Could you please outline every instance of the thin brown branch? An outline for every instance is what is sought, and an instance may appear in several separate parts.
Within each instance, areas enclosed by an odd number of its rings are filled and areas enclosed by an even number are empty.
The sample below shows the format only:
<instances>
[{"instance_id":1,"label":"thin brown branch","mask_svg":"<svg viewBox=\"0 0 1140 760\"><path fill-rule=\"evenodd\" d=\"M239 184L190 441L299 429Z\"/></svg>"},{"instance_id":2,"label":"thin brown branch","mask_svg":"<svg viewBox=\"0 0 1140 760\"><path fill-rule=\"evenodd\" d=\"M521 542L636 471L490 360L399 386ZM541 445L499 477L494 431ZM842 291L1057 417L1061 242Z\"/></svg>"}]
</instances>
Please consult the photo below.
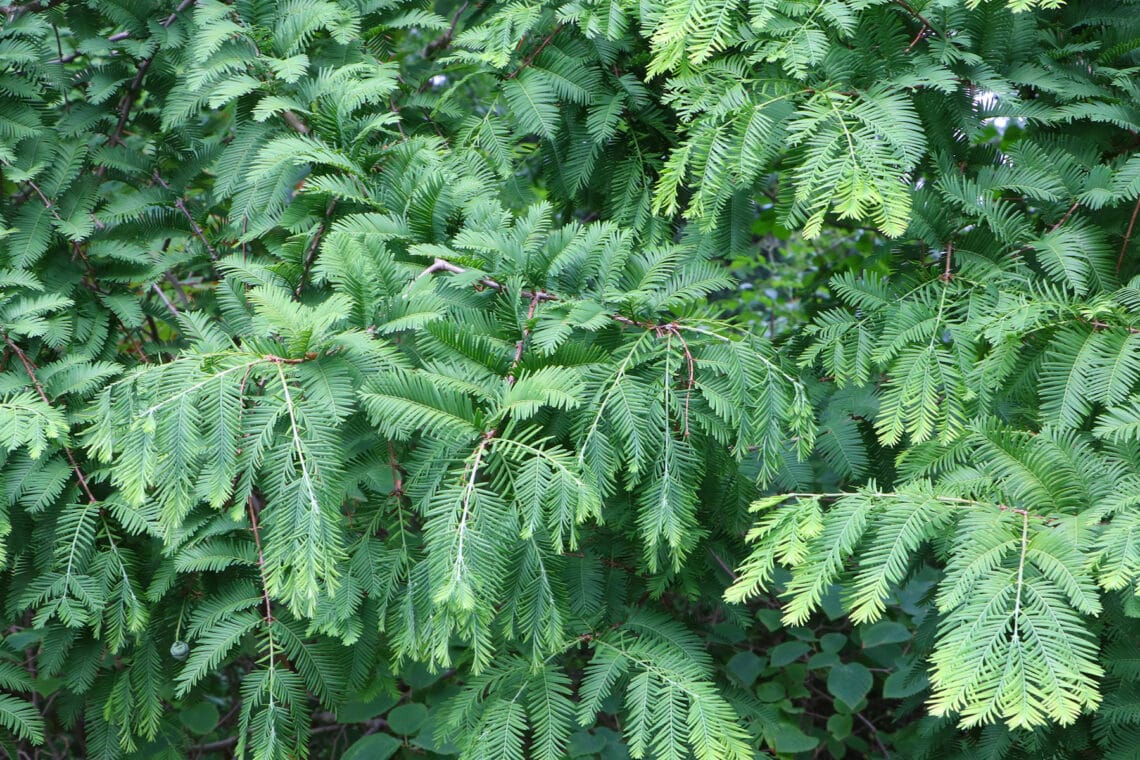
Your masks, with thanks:
<instances>
[{"instance_id":1,"label":"thin brown branch","mask_svg":"<svg viewBox=\"0 0 1140 760\"><path fill-rule=\"evenodd\" d=\"M924 27L929 29L942 38L946 35L935 26L924 16L912 7L909 3L904 0L893 0L895 4L902 8L913 17L921 23ZM917 37L915 41L911 43L911 47L917 41Z\"/></svg>"},{"instance_id":2,"label":"thin brown branch","mask_svg":"<svg viewBox=\"0 0 1140 760\"><path fill-rule=\"evenodd\" d=\"M48 199L40 187L32 180L30 179L26 180L26 182L29 186L41 200L45 207L52 215L56 220L62 223L62 219L54 207L54 205L50 199Z\"/></svg>"},{"instance_id":3,"label":"thin brown branch","mask_svg":"<svg viewBox=\"0 0 1140 760\"><path fill-rule=\"evenodd\" d=\"M169 271L164 271L163 277L173 290L183 309L191 309L191 303L189 298L184 289L183 284ZM160 250L160 255L165 255L173 239L167 237L163 243Z\"/></svg>"},{"instance_id":4,"label":"thin brown branch","mask_svg":"<svg viewBox=\"0 0 1140 760\"><path fill-rule=\"evenodd\" d=\"M173 12L160 23L164 28L168 28L177 18L177 14L182 12L193 4L194 0L182 0L176 8L174 12Z\"/></svg>"},{"instance_id":5,"label":"thin brown branch","mask_svg":"<svg viewBox=\"0 0 1140 760\"><path fill-rule=\"evenodd\" d=\"M738 580L738 576L727 562L716 553L713 549L709 548L708 553L722 570L731 578L734 583Z\"/></svg>"},{"instance_id":6,"label":"thin brown branch","mask_svg":"<svg viewBox=\"0 0 1140 760\"><path fill-rule=\"evenodd\" d=\"M1049 228L1048 232L1053 232L1060 228L1065 222L1067 222L1072 215L1080 205L1080 200L1074 202L1061 218L1061 219Z\"/></svg>"},{"instance_id":7,"label":"thin brown branch","mask_svg":"<svg viewBox=\"0 0 1140 760\"><path fill-rule=\"evenodd\" d=\"M286 109L281 112L282 119L294 130L303 135L308 135L311 131L307 124L294 113Z\"/></svg>"},{"instance_id":8,"label":"thin brown branch","mask_svg":"<svg viewBox=\"0 0 1140 760\"><path fill-rule=\"evenodd\" d=\"M27 13L50 9L62 4L66 0L50 0L47 2L37 1L31 2L21 6L12 5L3 9L3 12L11 21Z\"/></svg>"},{"instance_id":9,"label":"thin brown branch","mask_svg":"<svg viewBox=\"0 0 1140 760\"><path fill-rule=\"evenodd\" d=\"M290 365L295 365L316 359L320 356L316 352L311 352L300 358L288 358L270 354L265 354L261 356L262 360L275 364Z\"/></svg>"},{"instance_id":10,"label":"thin brown branch","mask_svg":"<svg viewBox=\"0 0 1140 760\"><path fill-rule=\"evenodd\" d=\"M201 754L216 752L227 749L235 745L238 740L238 736L232 736L226 738L206 743L194 745L189 748L190 753Z\"/></svg>"},{"instance_id":11,"label":"thin brown branch","mask_svg":"<svg viewBox=\"0 0 1140 760\"><path fill-rule=\"evenodd\" d=\"M948 282L953 277L951 272L953 249L953 240L947 242L944 258L945 258L944 266L944 270L940 278L944 282Z\"/></svg>"},{"instance_id":12,"label":"thin brown branch","mask_svg":"<svg viewBox=\"0 0 1140 760\"><path fill-rule=\"evenodd\" d=\"M926 24L922 24L919 29L905 49L905 52L910 52L925 35L925 34L929 28Z\"/></svg>"},{"instance_id":13,"label":"thin brown branch","mask_svg":"<svg viewBox=\"0 0 1140 760\"><path fill-rule=\"evenodd\" d=\"M444 259L436 258L433 262L416 276L413 281L438 272L447 272L455 274L465 274L467 270ZM543 290L532 291L523 289L522 296L528 298L536 298L540 301L551 301L558 300L556 296ZM479 279L479 284L493 290L502 291L505 287L500 283L488 277Z\"/></svg>"},{"instance_id":14,"label":"thin brown branch","mask_svg":"<svg viewBox=\"0 0 1140 760\"><path fill-rule=\"evenodd\" d=\"M129 86L120 103L118 120L114 129L108 137L108 145L122 144L122 137L129 119L131 111L140 94L144 79L157 54L157 50L142 61L135 76ZM190 6L194 0L182 0L175 10L159 23L164 28L168 28L176 19L178 14ZM96 169L96 174L102 175L103 166Z\"/></svg>"},{"instance_id":15,"label":"thin brown branch","mask_svg":"<svg viewBox=\"0 0 1140 760\"><path fill-rule=\"evenodd\" d=\"M454 36L461 15L469 6L469 2L464 2L460 7L453 15L448 29L445 34L434 40L424 47L421 53L421 57L425 59L431 59L441 51L449 46Z\"/></svg>"},{"instance_id":16,"label":"thin brown branch","mask_svg":"<svg viewBox=\"0 0 1140 760\"><path fill-rule=\"evenodd\" d=\"M180 315L178 310L170 299L166 295L164 291L159 287L157 283L152 283L152 289L163 303L174 319L177 320Z\"/></svg>"},{"instance_id":17,"label":"thin brown branch","mask_svg":"<svg viewBox=\"0 0 1140 760\"><path fill-rule=\"evenodd\" d=\"M142 61L134 78L120 102L119 111L119 117L115 127L108 137L107 144L112 146L123 144L122 138L132 109L141 91L142 83L154 59L153 54ZM96 174L102 174L103 166L96 168Z\"/></svg>"},{"instance_id":18,"label":"thin brown branch","mask_svg":"<svg viewBox=\"0 0 1140 760\"><path fill-rule=\"evenodd\" d=\"M551 41L555 35L557 35L564 25L560 22L551 32L520 64L519 67L506 76L505 79L513 79L518 76L521 72L530 66L537 57Z\"/></svg>"},{"instance_id":19,"label":"thin brown branch","mask_svg":"<svg viewBox=\"0 0 1140 760\"><path fill-rule=\"evenodd\" d=\"M170 284L183 308L191 308L191 303L183 287L183 283L178 280L171 272L164 272L164 279Z\"/></svg>"},{"instance_id":20,"label":"thin brown branch","mask_svg":"<svg viewBox=\"0 0 1140 760\"><path fill-rule=\"evenodd\" d=\"M1140 197L1138 197L1133 209L1130 220L1117 260L1115 270L1118 275L1123 265L1124 257L1132 235L1137 218L1137 215L1140 210Z\"/></svg>"},{"instance_id":21,"label":"thin brown branch","mask_svg":"<svg viewBox=\"0 0 1140 760\"><path fill-rule=\"evenodd\" d=\"M389 464L391 468L393 479L393 488L392 495L398 498L402 497L404 493L403 486L402 472L396 457L394 444L390 441L388 442L389 460Z\"/></svg>"},{"instance_id":22,"label":"thin brown branch","mask_svg":"<svg viewBox=\"0 0 1140 760\"><path fill-rule=\"evenodd\" d=\"M212 261L218 261L218 256L216 251L208 240L204 232L190 213L182 198L178 197L174 202L175 207L179 210L186 219L190 226L192 231L206 249L208 255ZM153 175L154 179L165 189L169 191L172 190L170 186L156 170Z\"/></svg>"},{"instance_id":23,"label":"thin brown branch","mask_svg":"<svg viewBox=\"0 0 1140 760\"><path fill-rule=\"evenodd\" d=\"M513 386L516 381L516 375L517 369L521 361L524 349L525 343L531 332L531 321L534 317L538 305L541 301L538 294L532 295L526 317L526 321L520 339L517 341L513 358L507 377L508 386Z\"/></svg>"},{"instance_id":24,"label":"thin brown branch","mask_svg":"<svg viewBox=\"0 0 1140 760\"><path fill-rule=\"evenodd\" d=\"M878 748L883 755L884 760L889 760L890 755L886 747L881 740L878 729L871 721L859 712L855 712L854 715L859 720L870 730L872 738Z\"/></svg>"},{"instance_id":25,"label":"thin brown branch","mask_svg":"<svg viewBox=\"0 0 1140 760\"><path fill-rule=\"evenodd\" d=\"M255 495L251 494L247 500L252 532L255 542L257 553L257 561L261 579L262 593L265 610L265 622L270 625L273 621L271 600L267 589L265 567L258 520L260 507L256 502Z\"/></svg>"},{"instance_id":26,"label":"thin brown branch","mask_svg":"<svg viewBox=\"0 0 1140 760\"><path fill-rule=\"evenodd\" d=\"M1095 319L1089 320L1080 319L1096 329L1108 329L1119 328L1124 329L1133 334L1140 334L1140 328L1137 328L1125 325L1112 325Z\"/></svg>"},{"instance_id":27,"label":"thin brown branch","mask_svg":"<svg viewBox=\"0 0 1140 760\"><path fill-rule=\"evenodd\" d=\"M18 358L33 384L38 394L45 404L52 406L51 402L38 378L35 365L17 344L13 340L5 331L4 338L7 345ZM89 485L87 478L81 469L73 452L66 444L63 449L80 486L87 498L89 503L94 504L98 502Z\"/></svg>"},{"instance_id":28,"label":"thin brown branch","mask_svg":"<svg viewBox=\"0 0 1140 760\"><path fill-rule=\"evenodd\" d=\"M300 299L310 270L323 236L327 230L329 218L336 206L336 198L330 200L320 223L306 251L303 261L301 273L293 293L295 299Z\"/></svg>"}]
</instances>

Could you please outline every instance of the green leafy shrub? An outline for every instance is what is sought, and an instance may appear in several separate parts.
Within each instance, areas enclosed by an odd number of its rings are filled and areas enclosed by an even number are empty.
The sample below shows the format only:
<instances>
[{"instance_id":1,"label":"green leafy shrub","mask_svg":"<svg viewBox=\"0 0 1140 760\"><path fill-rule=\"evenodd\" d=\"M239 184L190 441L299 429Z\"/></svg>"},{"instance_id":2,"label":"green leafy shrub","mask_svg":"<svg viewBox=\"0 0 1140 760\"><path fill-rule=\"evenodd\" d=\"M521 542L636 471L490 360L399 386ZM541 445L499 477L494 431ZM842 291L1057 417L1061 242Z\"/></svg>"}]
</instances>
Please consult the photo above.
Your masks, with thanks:
<instances>
[{"instance_id":1,"label":"green leafy shrub","mask_svg":"<svg viewBox=\"0 0 1140 760\"><path fill-rule=\"evenodd\" d=\"M789 1L424 3L377 0L32 2L0 9L0 601L0 740L13 757L188 757L750 758L756 756L1129 757L1140 731L1135 661L1140 563L1140 283L1136 258L1139 5L1132 2ZM734 294L730 270L745 270L759 299Z\"/></svg>"}]
</instances>

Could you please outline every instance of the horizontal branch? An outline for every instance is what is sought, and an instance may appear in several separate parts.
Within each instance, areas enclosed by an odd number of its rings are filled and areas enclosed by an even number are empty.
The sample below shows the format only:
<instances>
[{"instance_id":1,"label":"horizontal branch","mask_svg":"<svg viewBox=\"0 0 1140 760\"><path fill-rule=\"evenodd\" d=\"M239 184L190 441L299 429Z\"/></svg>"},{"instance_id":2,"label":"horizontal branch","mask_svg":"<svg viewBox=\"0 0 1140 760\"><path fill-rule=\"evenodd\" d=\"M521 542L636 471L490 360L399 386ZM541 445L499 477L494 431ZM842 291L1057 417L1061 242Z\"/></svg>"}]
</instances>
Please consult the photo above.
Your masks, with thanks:
<instances>
[{"instance_id":1,"label":"horizontal branch","mask_svg":"<svg viewBox=\"0 0 1140 760\"><path fill-rule=\"evenodd\" d=\"M413 281L438 272L447 272L455 274L465 274L468 270L441 258L435 258L431 264L417 275ZM523 290L521 294L524 298L532 299L538 302L559 300L557 296L542 290ZM489 277L484 277L479 280L479 284L494 290L501 291L505 289L502 284Z\"/></svg>"},{"instance_id":2,"label":"horizontal branch","mask_svg":"<svg viewBox=\"0 0 1140 760\"><path fill-rule=\"evenodd\" d=\"M1032 513L1026 509L1018 508L998 502L985 502L957 497L935 495L931 495L927 498L952 506L995 508L1000 511L1007 512L1028 518L1038 519L1046 523L1054 522L1054 518ZM802 492L794 492L782 494L783 500L794 499L813 499L834 500L852 496L867 495L877 498L891 498L901 500L907 498L918 498L922 495L897 492L875 492L868 494L864 494L858 491L850 492L822 492L818 493Z\"/></svg>"}]
</instances>

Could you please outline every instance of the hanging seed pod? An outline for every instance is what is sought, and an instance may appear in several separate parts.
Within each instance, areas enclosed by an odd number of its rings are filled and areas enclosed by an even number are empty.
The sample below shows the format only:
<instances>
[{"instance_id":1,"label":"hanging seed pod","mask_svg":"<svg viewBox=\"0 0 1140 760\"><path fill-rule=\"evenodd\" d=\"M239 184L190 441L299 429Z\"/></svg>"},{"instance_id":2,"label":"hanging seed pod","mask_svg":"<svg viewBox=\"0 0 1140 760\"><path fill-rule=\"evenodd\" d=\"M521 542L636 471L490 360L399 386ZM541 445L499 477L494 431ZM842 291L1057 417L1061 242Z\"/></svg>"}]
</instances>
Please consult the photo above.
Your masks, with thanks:
<instances>
[{"instance_id":1,"label":"hanging seed pod","mask_svg":"<svg viewBox=\"0 0 1140 760\"><path fill-rule=\"evenodd\" d=\"M188 656L190 649L189 645L184 641L179 640L173 643L170 648L170 655L176 660L180 661L185 660Z\"/></svg>"}]
</instances>

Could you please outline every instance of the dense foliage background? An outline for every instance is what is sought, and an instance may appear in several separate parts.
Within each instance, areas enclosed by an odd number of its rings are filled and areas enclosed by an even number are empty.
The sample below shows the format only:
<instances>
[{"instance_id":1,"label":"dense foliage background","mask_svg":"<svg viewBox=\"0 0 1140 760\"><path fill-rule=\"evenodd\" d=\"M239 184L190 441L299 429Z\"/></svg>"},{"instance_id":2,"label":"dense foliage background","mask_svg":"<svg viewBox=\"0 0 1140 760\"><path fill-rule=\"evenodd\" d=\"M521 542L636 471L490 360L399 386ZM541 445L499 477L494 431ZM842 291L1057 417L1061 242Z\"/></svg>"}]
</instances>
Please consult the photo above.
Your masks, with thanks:
<instances>
[{"instance_id":1,"label":"dense foliage background","mask_svg":"<svg viewBox=\"0 0 1140 760\"><path fill-rule=\"evenodd\" d=\"M0 748L14 758L700 757L1127 758L1140 740L1140 267L1135 230L1140 203L1140 4L1127 0L587 0L501 3L398 0L34 0L0 7Z\"/></svg>"}]
</instances>

